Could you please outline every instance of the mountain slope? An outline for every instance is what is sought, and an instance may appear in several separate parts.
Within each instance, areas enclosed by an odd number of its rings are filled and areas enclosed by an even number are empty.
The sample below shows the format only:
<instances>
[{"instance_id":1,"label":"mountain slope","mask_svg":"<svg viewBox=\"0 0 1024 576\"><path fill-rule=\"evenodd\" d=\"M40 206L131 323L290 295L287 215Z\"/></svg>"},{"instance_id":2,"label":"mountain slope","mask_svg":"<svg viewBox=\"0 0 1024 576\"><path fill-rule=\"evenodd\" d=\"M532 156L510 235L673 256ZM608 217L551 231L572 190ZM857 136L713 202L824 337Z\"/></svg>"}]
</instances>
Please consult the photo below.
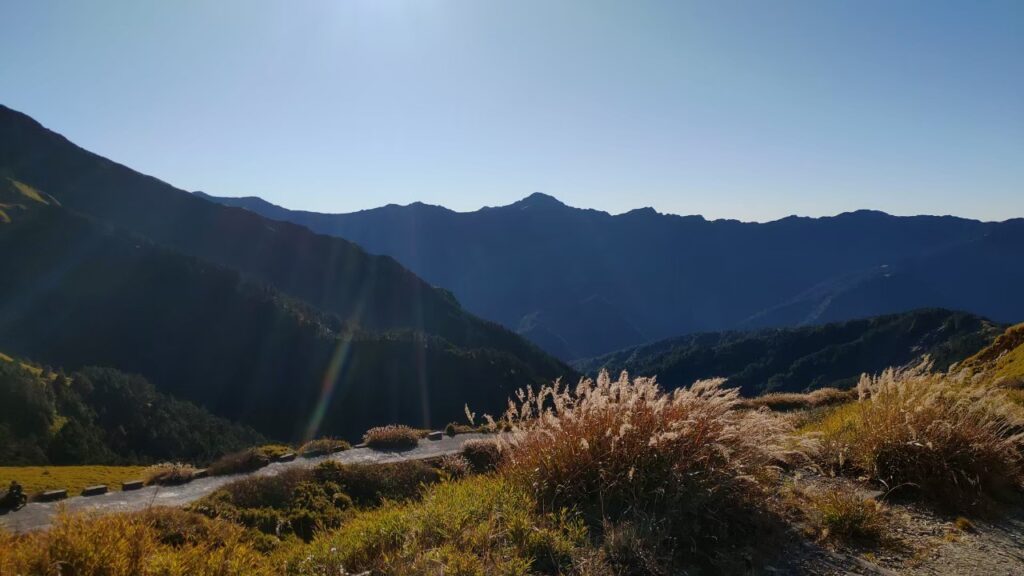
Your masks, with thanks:
<instances>
[{"instance_id":1,"label":"mountain slope","mask_svg":"<svg viewBox=\"0 0 1024 576\"><path fill-rule=\"evenodd\" d=\"M693 332L816 324L932 306L968 310L1002 322L1024 321L1024 301L1011 295L1024 289L1024 272L1019 255L1024 247L1024 220L988 223L945 216L896 217L868 210L821 218L792 217L761 224L660 214L648 208L615 215L570 207L547 195L535 194L511 205L463 213L428 205L390 206L348 214L320 214L287 210L253 198L215 198L220 202L353 240L371 252L390 255L432 283L451 289L468 310L519 331L563 358L591 357L627 346Z\"/></svg>"},{"instance_id":2,"label":"mountain slope","mask_svg":"<svg viewBox=\"0 0 1024 576\"><path fill-rule=\"evenodd\" d=\"M862 373L876 373L890 366L899 366L918 361L927 353L941 370L971 355L990 343L1001 331L996 324L974 315L937 309L926 309L905 313L810 327L753 331L695 334L636 347L577 363L577 368L590 374L604 368L614 373L624 370L636 375L656 375L662 384L669 387L685 386L700 378L727 377L730 383L741 387L745 395L779 391L804 391L828 386L844 388L854 385Z\"/></svg>"},{"instance_id":3,"label":"mountain slope","mask_svg":"<svg viewBox=\"0 0 1024 576\"><path fill-rule=\"evenodd\" d=\"M224 454L261 443L265 440L251 429L216 417L196 406L159 393L143 378L104 368L86 368L72 374L54 373L0 354L0 462L7 465L150 463L160 461L208 462Z\"/></svg>"},{"instance_id":4,"label":"mountain slope","mask_svg":"<svg viewBox=\"0 0 1024 576\"><path fill-rule=\"evenodd\" d=\"M526 341L492 323L484 322L461 309L450 293L434 288L388 257L371 256L351 242L310 232L301 226L270 221L251 212L219 206L82 149L23 114L0 105L0 178L6 177L36 190L43 190L67 208L111 224L182 253L231 268L316 307L371 329L411 328L440 336L455 345L470 348L496 348L513 354L525 362L546 362L544 355Z\"/></svg>"},{"instance_id":5,"label":"mountain slope","mask_svg":"<svg viewBox=\"0 0 1024 576\"><path fill-rule=\"evenodd\" d=\"M395 421L437 426L461 415L464 402L484 410L497 410L516 387L552 379L571 371L543 353L525 357L497 348L463 348L435 336L410 331L368 332L248 279L232 270L181 254L59 206L27 201L8 223L0 224L0 253L17 256L0 258L0 347L17 355L75 370L85 365L103 365L145 375L160 391L199 403L219 415L251 425L263 433L280 438L297 438L313 431L352 437L372 425Z\"/></svg>"}]
</instances>

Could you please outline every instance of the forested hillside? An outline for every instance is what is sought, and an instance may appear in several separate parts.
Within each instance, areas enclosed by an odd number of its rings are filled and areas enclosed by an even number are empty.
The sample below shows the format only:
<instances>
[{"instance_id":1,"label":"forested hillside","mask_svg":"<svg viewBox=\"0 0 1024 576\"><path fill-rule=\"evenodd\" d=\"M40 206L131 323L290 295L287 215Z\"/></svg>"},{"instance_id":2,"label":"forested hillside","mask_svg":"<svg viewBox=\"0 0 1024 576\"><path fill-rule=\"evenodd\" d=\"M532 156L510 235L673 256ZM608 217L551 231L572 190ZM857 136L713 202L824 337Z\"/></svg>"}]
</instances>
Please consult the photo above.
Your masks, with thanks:
<instances>
[{"instance_id":1,"label":"forested hillside","mask_svg":"<svg viewBox=\"0 0 1024 576\"><path fill-rule=\"evenodd\" d=\"M449 292L432 287L389 257L373 256L349 241L314 233L303 227L269 220L253 213L212 203L83 149L25 115L0 105L0 175L52 196L65 207L153 241L175 251L233 269L308 304L369 329L412 329L441 337L459 347L497 349L514 355L525 363L545 362L545 356L523 339L493 323L482 321L463 310Z\"/></svg>"},{"instance_id":2,"label":"forested hillside","mask_svg":"<svg viewBox=\"0 0 1024 576\"><path fill-rule=\"evenodd\" d=\"M250 428L214 416L193 404L177 400L159 392L143 378L106 368L87 367L69 374L34 365L0 354L0 461L6 466L32 464L118 464L168 461L207 462L224 454L262 442L263 438Z\"/></svg>"},{"instance_id":3,"label":"forested hillside","mask_svg":"<svg viewBox=\"0 0 1024 576\"><path fill-rule=\"evenodd\" d=\"M975 353L990 343L1003 330L1000 326L978 316L938 309L928 309L904 313L803 328L775 329L746 332L705 333L670 339L625 350L576 363L579 369L590 374L604 368L614 373L624 370L636 375L657 376L660 383L669 387L687 386L700 378L725 377L749 396L778 391L797 392L826 387L846 388L855 384L862 373L877 373L889 367L919 362L926 353L943 370Z\"/></svg>"},{"instance_id":4,"label":"forested hillside","mask_svg":"<svg viewBox=\"0 0 1024 576\"><path fill-rule=\"evenodd\" d=\"M112 366L145 375L160 391L201 404L216 414L245 423L270 436L290 439L314 432L355 436L371 425L397 421L438 426L460 416L465 403L497 410L514 389L572 373L567 367L536 350L525 360L508 350L481 348L462 349L439 337L414 331L368 332L263 285L246 280L238 272L177 253L61 207L29 201L0 227L0 252L19 256L0 259L0 350L73 370L86 365Z\"/></svg>"}]
</instances>

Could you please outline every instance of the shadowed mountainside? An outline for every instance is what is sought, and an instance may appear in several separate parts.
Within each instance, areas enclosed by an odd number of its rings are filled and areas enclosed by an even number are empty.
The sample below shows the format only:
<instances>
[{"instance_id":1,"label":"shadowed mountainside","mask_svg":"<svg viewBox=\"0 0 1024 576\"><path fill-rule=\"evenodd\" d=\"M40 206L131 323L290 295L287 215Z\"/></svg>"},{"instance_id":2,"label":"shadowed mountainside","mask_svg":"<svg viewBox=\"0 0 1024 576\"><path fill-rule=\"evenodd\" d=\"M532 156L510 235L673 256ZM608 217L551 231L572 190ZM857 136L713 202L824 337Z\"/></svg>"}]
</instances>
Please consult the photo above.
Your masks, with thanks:
<instances>
[{"instance_id":1,"label":"shadowed mountainside","mask_svg":"<svg viewBox=\"0 0 1024 576\"><path fill-rule=\"evenodd\" d=\"M632 345L694 332L809 325L929 307L967 310L1005 323L1024 320L1024 301L1014 295L1024 289L1024 267L1019 266L1024 247L1024 219L990 223L945 216L898 217L866 210L822 218L790 217L764 224L660 214L647 207L618 215L570 207L540 192L510 205L463 213L419 203L403 206L392 205L348 214L323 214L287 210L256 198L208 198L357 242L371 252L390 255L431 282L451 290L470 311L512 328L563 359L591 357Z\"/></svg>"},{"instance_id":2,"label":"shadowed mountainside","mask_svg":"<svg viewBox=\"0 0 1024 576\"><path fill-rule=\"evenodd\" d=\"M40 205L17 212L11 222L0 225L0 252L19 256L0 260L0 347L17 355L75 370L84 365L103 365L143 374L164 392L199 403L215 413L248 424L269 435L284 438L299 438L312 420L322 419L321 433L355 436L371 425L394 421L438 425L460 416L465 401L499 409L514 387L546 381L572 371L540 353L530 364L506 350L481 348L462 349L439 337L411 331L368 332L289 297L268 286L248 281L235 271L180 254L57 206Z\"/></svg>"},{"instance_id":3,"label":"shadowed mountainside","mask_svg":"<svg viewBox=\"0 0 1024 576\"><path fill-rule=\"evenodd\" d=\"M321 309L369 329L414 329L439 336L456 345L471 348L496 348L512 353L527 362L544 361L543 355L526 341L492 323L483 321L464 311L449 292L432 287L389 257L371 256L349 241L313 233L301 226L268 220L251 212L220 206L82 149L25 115L0 105L0 175L52 196L64 207L154 241L177 252L230 268Z\"/></svg>"},{"instance_id":4,"label":"shadowed mountainside","mask_svg":"<svg viewBox=\"0 0 1024 576\"><path fill-rule=\"evenodd\" d=\"M1001 334L1001 327L983 318L969 314L938 309L925 309L911 312L809 327L738 332L704 333L669 339L578 362L576 367L586 373L595 373L603 367L614 373L624 370L636 375L656 375L662 385L672 388L688 385L696 380L713 377L728 377L730 385L740 386L745 395L752 396L772 392L799 392L825 387L847 388L855 384L862 373L877 373L889 367L919 362L926 353L940 370L973 355Z\"/></svg>"}]
</instances>

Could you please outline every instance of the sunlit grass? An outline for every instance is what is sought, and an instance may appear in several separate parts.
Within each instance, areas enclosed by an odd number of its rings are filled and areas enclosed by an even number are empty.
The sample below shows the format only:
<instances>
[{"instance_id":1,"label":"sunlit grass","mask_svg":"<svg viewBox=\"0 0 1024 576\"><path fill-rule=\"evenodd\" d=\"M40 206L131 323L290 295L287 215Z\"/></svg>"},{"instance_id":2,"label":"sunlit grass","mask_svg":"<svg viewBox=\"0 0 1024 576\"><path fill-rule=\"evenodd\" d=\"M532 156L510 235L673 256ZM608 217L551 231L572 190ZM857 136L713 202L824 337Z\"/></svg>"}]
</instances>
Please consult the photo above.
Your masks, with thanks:
<instances>
[{"instance_id":1,"label":"sunlit grass","mask_svg":"<svg viewBox=\"0 0 1024 576\"><path fill-rule=\"evenodd\" d=\"M358 512L338 530L315 539L309 548L300 550L289 564L291 574L337 574L342 568L356 572L367 570L385 574L517 574L568 572L574 555L586 541L586 531L581 523L567 516L538 514L528 492L498 476L477 476L458 482L439 484L429 488L421 501L401 504L388 503L377 509Z\"/></svg>"},{"instance_id":2,"label":"sunlit grass","mask_svg":"<svg viewBox=\"0 0 1024 576\"><path fill-rule=\"evenodd\" d=\"M24 196L36 202L43 204L49 204L50 202L46 199L43 196L38 190L21 182L11 179L9 179L17 191Z\"/></svg>"},{"instance_id":3,"label":"sunlit grass","mask_svg":"<svg viewBox=\"0 0 1024 576\"><path fill-rule=\"evenodd\" d=\"M812 433L820 439L819 462L835 472L864 476L890 490L907 490L940 504L957 507L974 505L989 498L997 498L1019 489L1024 478L1024 436L1018 433L1021 423L1018 412L1006 400L1004 390L992 385L990 377L967 372L945 373L931 372L929 364L914 369L888 370L876 377L863 377L858 387L861 395L858 401L835 408L818 421L805 424L803 432Z\"/></svg>"},{"instance_id":4,"label":"sunlit grass","mask_svg":"<svg viewBox=\"0 0 1024 576\"><path fill-rule=\"evenodd\" d=\"M78 495L84 487L103 484L108 485L111 490L119 490L122 481L142 479L145 467L141 466L21 466L19 467L0 467L0 489L5 489L12 480L19 482L27 494L32 494L46 490L67 489L70 495Z\"/></svg>"}]
</instances>

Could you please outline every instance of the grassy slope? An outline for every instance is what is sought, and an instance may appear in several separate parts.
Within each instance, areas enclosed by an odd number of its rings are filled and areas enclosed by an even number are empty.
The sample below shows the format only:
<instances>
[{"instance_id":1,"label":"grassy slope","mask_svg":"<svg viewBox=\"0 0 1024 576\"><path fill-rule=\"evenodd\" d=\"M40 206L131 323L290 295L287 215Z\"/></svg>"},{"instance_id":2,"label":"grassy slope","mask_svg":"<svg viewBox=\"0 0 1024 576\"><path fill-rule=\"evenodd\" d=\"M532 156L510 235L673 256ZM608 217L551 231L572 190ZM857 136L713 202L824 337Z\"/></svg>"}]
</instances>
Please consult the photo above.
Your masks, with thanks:
<instances>
[{"instance_id":1,"label":"grassy slope","mask_svg":"<svg viewBox=\"0 0 1024 576\"><path fill-rule=\"evenodd\" d=\"M28 495L46 490L67 488L69 495L78 495L84 487L96 485L106 485L112 490L119 490L123 481L141 479L144 466L5 466L0 468L0 489L5 489L13 479L18 481Z\"/></svg>"}]
</instances>

